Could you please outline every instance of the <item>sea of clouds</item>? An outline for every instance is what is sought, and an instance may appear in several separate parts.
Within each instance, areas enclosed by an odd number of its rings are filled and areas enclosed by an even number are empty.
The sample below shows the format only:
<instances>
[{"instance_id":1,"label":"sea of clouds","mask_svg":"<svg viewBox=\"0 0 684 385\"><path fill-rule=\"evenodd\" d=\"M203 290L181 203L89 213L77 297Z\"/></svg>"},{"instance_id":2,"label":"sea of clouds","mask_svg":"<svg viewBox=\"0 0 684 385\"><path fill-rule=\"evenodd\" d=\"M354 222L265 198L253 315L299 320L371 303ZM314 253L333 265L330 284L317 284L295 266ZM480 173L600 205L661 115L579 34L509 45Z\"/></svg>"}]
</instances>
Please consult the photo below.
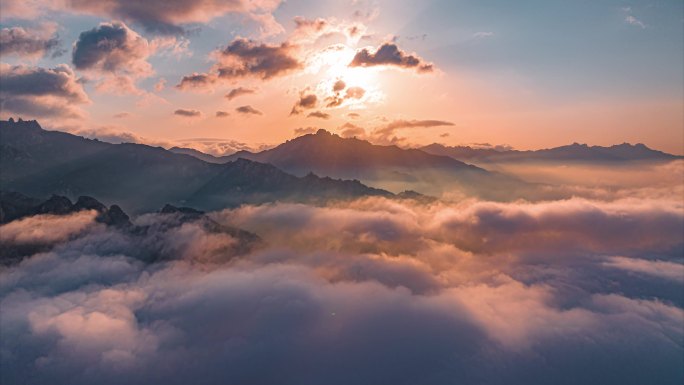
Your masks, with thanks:
<instances>
[{"instance_id":1,"label":"sea of clouds","mask_svg":"<svg viewBox=\"0 0 684 385\"><path fill-rule=\"evenodd\" d=\"M616 194L613 199L576 198L537 202L491 202L472 199L426 203L375 198L318 206L284 203L242 207L208 214L213 221L257 233L261 238L253 248L236 247L242 240L192 222L168 225L168 216L149 214L134 219L148 230L138 234L96 223L94 213L82 212L65 217L37 216L0 226L0 240L4 245L38 243L42 251L0 271L0 354L2 383L15 384L465 384L681 384L684 380L684 204L678 191L643 189L630 195Z\"/></svg>"}]
</instances>

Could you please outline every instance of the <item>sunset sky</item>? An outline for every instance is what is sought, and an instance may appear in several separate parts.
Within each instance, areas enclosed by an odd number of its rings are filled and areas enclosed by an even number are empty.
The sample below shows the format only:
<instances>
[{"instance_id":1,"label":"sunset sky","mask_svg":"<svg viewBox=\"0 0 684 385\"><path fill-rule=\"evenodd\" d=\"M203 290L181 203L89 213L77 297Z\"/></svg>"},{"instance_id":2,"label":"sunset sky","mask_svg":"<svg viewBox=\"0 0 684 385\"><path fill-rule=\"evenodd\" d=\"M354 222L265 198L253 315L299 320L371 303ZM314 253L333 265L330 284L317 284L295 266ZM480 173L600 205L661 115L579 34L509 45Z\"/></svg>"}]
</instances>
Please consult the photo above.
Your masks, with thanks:
<instances>
[{"instance_id":1,"label":"sunset sky","mask_svg":"<svg viewBox=\"0 0 684 385\"><path fill-rule=\"evenodd\" d=\"M684 3L680 1L504 1L401 1L205 0L193 2L149 0L143 2L123 0L89 1L3 0L1 12L2 71L2 118L38 119L43 126L103 138L145 142L150 144L191 146L217 154L278 143L321 127L343 135L363 137L375 143L411 146L431 143L508 145L518 149L534 149L578 142L601 145L642 142L656 149L678 154L684 153L684 73Z\"/></svg>"}]
</instances>

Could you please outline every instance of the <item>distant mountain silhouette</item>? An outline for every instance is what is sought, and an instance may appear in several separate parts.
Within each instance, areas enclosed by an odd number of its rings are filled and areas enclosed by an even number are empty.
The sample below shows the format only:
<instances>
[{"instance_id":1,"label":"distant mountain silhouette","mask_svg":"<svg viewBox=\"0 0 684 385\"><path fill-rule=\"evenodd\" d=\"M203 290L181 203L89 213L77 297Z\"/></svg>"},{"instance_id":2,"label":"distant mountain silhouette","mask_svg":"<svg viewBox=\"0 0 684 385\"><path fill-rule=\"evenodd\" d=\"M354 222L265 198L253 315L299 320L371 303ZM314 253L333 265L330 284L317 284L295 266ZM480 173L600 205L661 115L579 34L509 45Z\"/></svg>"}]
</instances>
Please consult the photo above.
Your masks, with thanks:
<instances>
[{"instance_id":1,"label":"distant mountain silhouette","mask_svg":"<svg viewBox=\"0 0 684 385\"><path fill-rule=\"evenodd\" d=\"M598 146L591 146L575 143L569 145L548 149L523 151L515 150L500 151L493 149L479 149L466 146L456 146L450 147L434 143L419 149L434 155L448 156L454 159L475 162L507 162L526 161L585 162L618 162L641 161L666 161L684 158L678 156L651 149L641 143L633 145L625 143L608 147Z\"/></svg>"},{"instance_id":2,"label":"distant mountain silhouette","mask_svg":"<svg viewBox=\"0 0 684 385\"><path fill-rule=\"evenodd\" d=\"M233 159L229 156L216 156L199 151L195 149L190 148L176 147L172 147L168 150L177 154L182 154L189 155L209 163L214 163L218 164L227 163Z\"/></svg>"},{"instance_id":3,"label":"distant mountain silhouette","mask_svg":"<svg viewBox=\"0 0 684 385\"><path fill-rule=\"evenodd\" d=\"M44 201L15 192L0 191L0 225L36 215L50 215L59 216L72 214L86 210L93 210L97 212L95 221L116 229L136 245L135 256L148 263L174 258L176 253L170 253L164 245L156 241L160 234L176 229L187 223L196 224L208 233L229 235L235 242L229 243L223 248L215 253L217 258L230 258L247 253L264 243L258 235L242 229L218 223L207 216L201 211L186 207L176 207L167 203L157 214L157 220L148 220L141 225L134 225L127 214L118 205L113 205L108 208L93 197L82 196L74 203L67 197L55 195ZM10 265L19 262L25 258L38 252L44 252L53 248L56 244L48 242L16 243L10 239L0 240L0 265Z\"/></svg>"},{"instance_id":4,"label":"distant mountain silhouette","mask_svg":"<svg viewBox=\"0 0 684 385\"><path fill-rule=\"evenodd\" d=\"M133 212L156 210L166 203L182 205L189 202L201 209L212 210L247 203L260 203L278 200L315 201L322 199L348 199L369 195L392 196L389 192L368 187L357 181L344 181L314 176L294 177L272 166L243 159L221 164L209 163L188 155L176 154L162 148L136 144L110 144L61 132L44 131L36 121L11 122L0 120L0 188L20 192L32 196L45 197L55 194L73 197L83 195L96 196L104 201L117 202Z\"/></svg>"},{"instance_id":5,"label":"distant mountain silhouette","mask_svg":"<svg viewBox=\"0 0 684 385\"><path fill-rule=\"evenodd\" d=\"M37 199L15 192L0 191L0 224L9 222L26 217L49 214L52 215L66 215L86 210L94 210L98 213L95 221L108 225L120 227L126 227L131 225L128 215L117 205L111 205L108 209L105 205L94 198L87 196L81 196L77 199L76 203L72 203L69 198L62 196L54 195L42 203Z\"/></svg>"},{"instance_id":6,"label":"distant mountain silhouette","mask_svg":"<svg viewBox=\"0 0 684 385\"><path fill-rule=\"evenodd\" d=\"M529 185L514 178L480 168L446 156L430 154L418 149L405 149L395 146L374 145L367 141L354 138L344 138L321 129L314 134L307 134L285 142L271 149L255 153L241 151L227 157L231 159L244 158L259 162L269 163L290 173L301 176L311 172L336 178L348 178L359 179L363 183L397 191L404 190L417 190L428 195L440 195L456 188L489 199L506 199L525 189L529 189Z\"/></svg>"},{"instance_id":7,"label":"distant mountain silhouette","mask_svg":"<svg viewBox=\"0 0 684 385\"><path fill-rule=\"evenodd\" d=\"M380 170L397 169L437 169L453 171L466 171L486 173L483 169L461 162L449 157L432 155L418 149L403 149L396 146L386 146L374 145L367 141L354 138L344 138L322 129L313 134L307 134L285 142L271 149L256 153L241 151L226 157L230 159L243 158L271 164L296 175L304 175L310 172L333 177L342 177L363 178Z\"/></svg>"}]
</instances>

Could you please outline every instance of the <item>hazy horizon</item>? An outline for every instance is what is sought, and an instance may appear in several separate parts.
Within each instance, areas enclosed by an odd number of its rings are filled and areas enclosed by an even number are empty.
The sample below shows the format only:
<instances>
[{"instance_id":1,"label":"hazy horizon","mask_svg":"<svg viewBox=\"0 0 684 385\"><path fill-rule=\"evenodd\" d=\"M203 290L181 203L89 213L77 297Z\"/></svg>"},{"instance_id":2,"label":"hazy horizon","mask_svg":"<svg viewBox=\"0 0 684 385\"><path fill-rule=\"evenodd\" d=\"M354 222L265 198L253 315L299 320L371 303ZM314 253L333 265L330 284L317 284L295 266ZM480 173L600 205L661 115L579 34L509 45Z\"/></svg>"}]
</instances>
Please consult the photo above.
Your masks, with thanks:
<instances>
[{"instance_id":1,"label":"hazy horizon","mask_svg":"<svg viewBox=\"0 0 684 385\"><path fill-rule=\"evenodd\" d=\"M104 136L136 137L150 143L183 141L188 138L216 138L215 143L234 141L252 148L277 144L310 127L362 135L379 144L425 145L436 142L448 145L483 143L514 147L522 150L554 147L579 142L605 146L624 142L639 143L673 154L684 155L681 127L684 123L682 58L684 27L681 2L634 2L612 1L593 4L526 2L513 5L497 1L488 4L436 0L416 3L358 0L343 2L270 1L220 2L155 9L155 4L140 8L113 1L96 6L77 3L4 0L2 16L3 107L0 117L18 116L40 119L47 128ZM51 84L37 92L26 92L19 83L40 77ZM96 45L105 39L111 43L109 53Z\"/></svg>"}]
</instances>

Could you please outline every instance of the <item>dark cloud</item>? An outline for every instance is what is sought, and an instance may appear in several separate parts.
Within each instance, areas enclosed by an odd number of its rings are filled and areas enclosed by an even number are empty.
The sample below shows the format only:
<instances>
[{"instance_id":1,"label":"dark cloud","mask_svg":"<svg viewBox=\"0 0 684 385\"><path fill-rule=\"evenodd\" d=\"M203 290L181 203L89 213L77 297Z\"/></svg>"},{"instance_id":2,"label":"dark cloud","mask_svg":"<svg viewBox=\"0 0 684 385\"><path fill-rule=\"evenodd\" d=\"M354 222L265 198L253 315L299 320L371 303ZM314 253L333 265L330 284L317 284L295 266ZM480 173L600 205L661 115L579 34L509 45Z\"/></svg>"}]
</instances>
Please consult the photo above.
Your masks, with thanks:
<instances>
[{"instance_id":1,"label":"dark cloud","mask_svg":"<svg viewBox=\"0 0 684 385\"><path fill-rule=\"evenodd\" d=\"M225 111L218 111L215 113L215 117L220 118L231 116L229 115L231 114Z\"/></svg>"},{"instance_id":2,"label":"dark cloud","mask_svg":"<svg viewBox=\"0 0 684 385\"><path fill-rule=\"evenodd\" d=\"M150 0L143 2L132 0L104 0L95 2L87 0L71 0L62 5L58 5L53 2L43 2L43 9L50 9L91 14L107 18L121 19L142 25L147 31L165 34L180 34L186 32L184 25L192 23L204 23L228 13L237 13L249 15L253 19L259 21L263 19L278 7L280 1L276 0L206 0L198 1L170 0Z\"/></svg>"},{"instance_id":3,"label":"dark cloud","mask_svg":"<svg viewBox=\"0 0 684 385\"><path fill-rule=\"evenodd\" d=\"M316 95L312 93L308 93L304 91L300 93L299 98L291 110L290 115L294 115L299 114L305 109L312 109L316 107L318 99Z\"/></svg>"},{"instance_id":4,"label":"dark cloud","mask_svg":"<svg viewBox=\"0 0 684 385\"><path fill-rule=\"evenodd\" d=\"M420 73L432 72L434 69L432 64L426 62L422 59L414 54L408 54L398 48L397 44L389 43L383 43L375 52L371 52L366 48L360 49L349 64L350 67L368 67L384 65L389 66L396 66L404 68L413 69Z\"/></svg>"},{"instance_id":5,"label":"dark cloud","mask_svg":"<svg viewBox=\"0 0 684 385\"><path fill-rule=\"evenodd\" d=\"M0 31L0 55L16 55L23 58L39 58L51 54L52 57L56 57L64 53L60 48L61 42L58 36L49 30L39 29L25 29L21 27L13 27L11 28L2 28Z\"/></svg>"},{"instance_id":6,"label":"dark cloud","mask_svg":"<svg viewBox=\"0 0 684 385\"><path fill-rule=\"evenodd\" d=\"M174 111L174 115L186 117L199 117L201 116L201 112L197 110L187 109L178 109Z\"/></svg>"},{"instance_id":7,"label":"dark cloud","mask_svg":"<svg viewBox=\"0 0 684 385\"><path fill-rule=\"evenodd\" d=\"M183 77L177 87L181 89L194 88L210 88L219 81L231 81L244 78L254 78L265 80L285 75L296 69L302 68L303 64L296 58L294 46L287 42L277 45L265 44L242 38L237 38L224 48L215 51L216 62L209 73L196 73Z\"/></svg>"},{"instance_id":8,"label":"dark cloud","mask_svg":"<svg viewBox=\"0 0 684 385\"><path fill-rule=\"evenodd\" d=\"M51 69L19 65L12 66L2 63L0 67L0 103L3 111L33 117L53 117L74 118L79 117L83 114L78 105L90 103L90 101L81 83L71 68L66 65L61 65Z\"/></svg>"},{"instance_id":9,"label":"dark cloud","mask_svg":"<svg viewBox=\"0 0 684 385\"><path fill-rule=\"evenodd\" d=\"M249 105L244 105L246 106L241 106L236 108L235 111L242 114L249 115L263 115L263 113Z\"/></svg>"},{"instance_id":10,"label":"dark cloud","mask_svg":"<svg viewBox=\"0 0 684 385\"><path fill-rule=\"evenodd\" d=\"M115 73L120 72L132 74L148 74L152 72L151 65L145 61L152 51L148 41L119 21L110 23L102 23L97 27L81 33L73 48L72 59L75 68L82 70L95 70Z\"/></svg>"},{"instance_id":11,"label":"dark cloud","mask_svg":"<svg viewBox=\"0 0 684 385\"><path fill-rule=\"evenodd\" d=\"M180 82L176 87L179 89L183 90L195 88L196 89L204 89L208 88L212 86L216 83L216 77L208 74L193 73L192 75L188 75L183 77Z\"/></svg>"},{"instance_id":12,"label":"dark cloud","mask_svg":"<svg viewBox=\"0 0 684 385\"><path fill-rule=\"evenodd\" d=\"M266 80L274 77L283 75L295 69L301 68L302 64L294 55L292 46L287 42L280 45L271 45L262 43L258 43L247 39L238 38L232 42L226 47L218 51L219 58L218 71L219 78L232 79L247 77L254 77Z\"/></svg>"},{"instance_id":13,"label":"dark cloud","mask_svg":"<svg viewBox=\"0 0 684 385\"><path fill-rule=\"evenodd\" d=\"M233 89L228 92L225 96L228 100L232 100L240 96L256 93L254 89L239 87Z\"/></svg>"},{"instance_id":14,"label":"dark cloud","mask_svg":"<svg viewBox=\"0 0 684 385\"><path fill-rule=\"evenodd\" d=\"M331 115L320 111L314 111L316 112L312 112L307 115L308 118L312 118L329 119L331 118Z\"/></svg>"},{"instance_id":15,"label":"dark cloud","mask_svg":"<svg viewBox=\"0 0 684 385\"><path fill-rule=\"evenodd\" d=\"M87 71L91 74L98 77L97 90L107 92L143 95L146 93L136 87L137 80L150 76L155 72L147 60L158 48L121 22L113 22L111 23L102 23L97 27L81 33L72 50L72 62L77 69Z\"/></svg>"}]
</instances>

